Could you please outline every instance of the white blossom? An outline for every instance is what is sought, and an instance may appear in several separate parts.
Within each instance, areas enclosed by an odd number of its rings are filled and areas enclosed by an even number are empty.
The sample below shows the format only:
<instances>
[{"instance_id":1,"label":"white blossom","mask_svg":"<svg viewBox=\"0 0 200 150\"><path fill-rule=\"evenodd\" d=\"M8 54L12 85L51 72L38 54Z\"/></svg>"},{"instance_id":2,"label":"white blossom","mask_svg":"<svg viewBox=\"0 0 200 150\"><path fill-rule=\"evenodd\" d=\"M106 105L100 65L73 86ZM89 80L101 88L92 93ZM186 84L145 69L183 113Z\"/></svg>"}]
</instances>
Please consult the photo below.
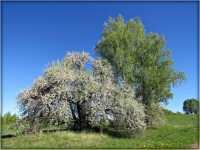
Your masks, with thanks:
<instances>
[{"instance_id":1,"label":"white blossom","mask_svg":"<svg viewBox=\"0 0 200 150\"><path fill-rule=\"evenodd\" d=\"M103 121L110 121L117 125L117 127L133 131L135 134L145 130L144 115L144 108L140 102L135 97L135 93L133 89L127 85L123 84L116 86L112 67L107 61L100 58L94 59L89 56L89 54L84 52L80 54L76 52L71 53L69 52L61 62L58 61L48 65L46 69L43 72L43 76L41 76L35 80L33 86L20 92L17 99L17 102L20 107L22 117L24 118L24 121L29 122L29 127L32 128L39 124L46 125L53 124L57 125L60 121L64 121L67 125L69 117L73 118L77 126L82 129L87 128L94 124L99 124ZM86 70L86 64L92 65L92 69L89 71Z\"/></svg>"}]
</instances>

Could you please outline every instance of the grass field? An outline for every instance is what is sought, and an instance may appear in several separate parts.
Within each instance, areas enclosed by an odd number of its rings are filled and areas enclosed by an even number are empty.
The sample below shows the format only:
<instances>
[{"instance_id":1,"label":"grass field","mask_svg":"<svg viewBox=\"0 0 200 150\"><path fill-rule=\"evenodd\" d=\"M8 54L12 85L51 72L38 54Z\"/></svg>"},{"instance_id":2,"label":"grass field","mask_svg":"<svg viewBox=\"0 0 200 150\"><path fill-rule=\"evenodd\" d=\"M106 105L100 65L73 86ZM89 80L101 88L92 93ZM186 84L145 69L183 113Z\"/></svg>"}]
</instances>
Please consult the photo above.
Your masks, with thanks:
<instances>
[{"instance_id":1,"label":"grass field","mask_svg":"<svg viewBox=\"0 0 200 150\"><path fill-rule=\"evenodd\" d=\"M166 118L166 125L155 129L148 129L140 136L136 138L131 139L125 138L114 138L104 134L88 132L75 132L67 131L48 133L29 135L10 138L1 139L2 148L10 149L15 148L58 148L129 148L136 149L140 148L143 149L147 148L152 149L160 148L163 149L172 148L177 149L184 148L188 148L191 144L199 142L199 126L198 122L199 115L167 115ZM3 131L4 134L7 131Z\"/></svg>"}]
</instances>

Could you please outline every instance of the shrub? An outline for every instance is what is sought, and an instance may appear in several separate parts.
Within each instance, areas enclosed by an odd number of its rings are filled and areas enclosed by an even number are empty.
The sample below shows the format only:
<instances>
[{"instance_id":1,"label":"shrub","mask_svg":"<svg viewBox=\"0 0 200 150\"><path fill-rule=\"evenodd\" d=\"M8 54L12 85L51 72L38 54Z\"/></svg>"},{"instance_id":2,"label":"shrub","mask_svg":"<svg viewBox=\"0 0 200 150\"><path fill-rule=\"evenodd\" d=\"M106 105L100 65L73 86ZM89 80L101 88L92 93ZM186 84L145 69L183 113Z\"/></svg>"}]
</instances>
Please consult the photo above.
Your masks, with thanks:
<instances>
[{"instance_id":1,"label":"shrub","mask_svg":"<svg viewBox=\"0 0 200 150\"><path fill-rule=\"evenodd\" d=\"M159 103L156 103L155 102L151 103L149 106L145 106L146 115L146 119L148 119L148 123L147 126L150 127L155 127L159 126L164 125L165 122L164 115L165 114L162 108Z\"/></svg>"},{"instance_id":2,"label":"shrub","mask_svg":"<svg viewBox=\"0 0 200 150\"><path fill-rule=\"evenodd\" d=\"M170 110L166 109L163 108L164 114L167 115L175 115L175 113Z\"/></svg>"},{"instance_id":3,"label":"shrub","mask_svg":"<svg viewBox=\"0 0 200 150\"><path fill-rule=\"evenodd\" d=\"M178 111L177 110L176 114L180 115L184 114L182 112Z\"/></svg>"}]
</instances>

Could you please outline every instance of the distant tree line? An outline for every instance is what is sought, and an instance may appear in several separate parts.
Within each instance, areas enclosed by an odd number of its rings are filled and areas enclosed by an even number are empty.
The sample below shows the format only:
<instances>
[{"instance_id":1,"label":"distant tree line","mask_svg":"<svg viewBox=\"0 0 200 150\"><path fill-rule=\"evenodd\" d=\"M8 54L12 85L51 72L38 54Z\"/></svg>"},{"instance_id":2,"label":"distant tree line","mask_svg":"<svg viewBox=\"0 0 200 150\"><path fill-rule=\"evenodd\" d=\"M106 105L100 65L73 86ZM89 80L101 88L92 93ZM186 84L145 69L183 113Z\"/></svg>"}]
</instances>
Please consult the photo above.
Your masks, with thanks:
<instances>
[{"instance_id":1,"label":"distant tree line","mask_svg":"<svg viewBox=\"0 0 200 150\"><path fill-rule=\"evenodd\" d=\"M182 112L178 111L176 113L170 110L163 108L164 114L167 115L178 115L176 114L180 115L178 114L184 114Z\"/></svg>"},{"instance_id":2,"label":"distant tree line","mask_svg":"<svg viewBox=\"0 0 200 150\"><path fill-rule=\"evenodd\" d=\"M4 125L9 125L15 122L18 118L17 114L13 114L12 116L10 111L6 113L2 116L1 117L1 124Z\"/></svg>"}]
</instances>

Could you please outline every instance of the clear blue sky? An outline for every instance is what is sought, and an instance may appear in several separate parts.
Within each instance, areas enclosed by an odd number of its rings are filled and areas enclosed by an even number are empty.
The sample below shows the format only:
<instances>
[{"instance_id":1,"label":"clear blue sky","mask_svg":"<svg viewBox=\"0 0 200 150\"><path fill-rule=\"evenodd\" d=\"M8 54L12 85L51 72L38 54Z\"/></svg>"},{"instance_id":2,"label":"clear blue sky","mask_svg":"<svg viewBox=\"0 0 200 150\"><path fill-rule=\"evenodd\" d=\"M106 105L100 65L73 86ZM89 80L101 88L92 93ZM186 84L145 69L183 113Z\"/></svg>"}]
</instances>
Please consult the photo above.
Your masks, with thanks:
<instances>
[{"instance_id":1,"label":"clear blue sky","mask_svg":"<svg viewBox=\"0 0 200 150\"><path fill-rule=\"evenodd\" d=\"M131 2L2 2L2 77L2 113L8 112L17 113L16 102L17 93L22 89L31 86L34 79L41 75L47 63L54 61L63 59L67 51L76 51L81 52L84 48L84 51L89 52L91 56L96 57L93 50L94 47L101 38L101 34L103 30L103 23L108 20L109 16L116 17L121 13L127 22L130 18L140 17L145 27L147 33L152 32L164 35L167 42L166 47L172 50L172 58L175 62L174 66L177 71L183 71L188 79L188 82L183 83L181 86L172 89L174 96L173 100L169 100L169 105L165 107L175 112L182 111L182 107L183 101L190 98L194 98L198 99L198 34L198 2L136 2Z\"/></svg>"}]
</instances>

